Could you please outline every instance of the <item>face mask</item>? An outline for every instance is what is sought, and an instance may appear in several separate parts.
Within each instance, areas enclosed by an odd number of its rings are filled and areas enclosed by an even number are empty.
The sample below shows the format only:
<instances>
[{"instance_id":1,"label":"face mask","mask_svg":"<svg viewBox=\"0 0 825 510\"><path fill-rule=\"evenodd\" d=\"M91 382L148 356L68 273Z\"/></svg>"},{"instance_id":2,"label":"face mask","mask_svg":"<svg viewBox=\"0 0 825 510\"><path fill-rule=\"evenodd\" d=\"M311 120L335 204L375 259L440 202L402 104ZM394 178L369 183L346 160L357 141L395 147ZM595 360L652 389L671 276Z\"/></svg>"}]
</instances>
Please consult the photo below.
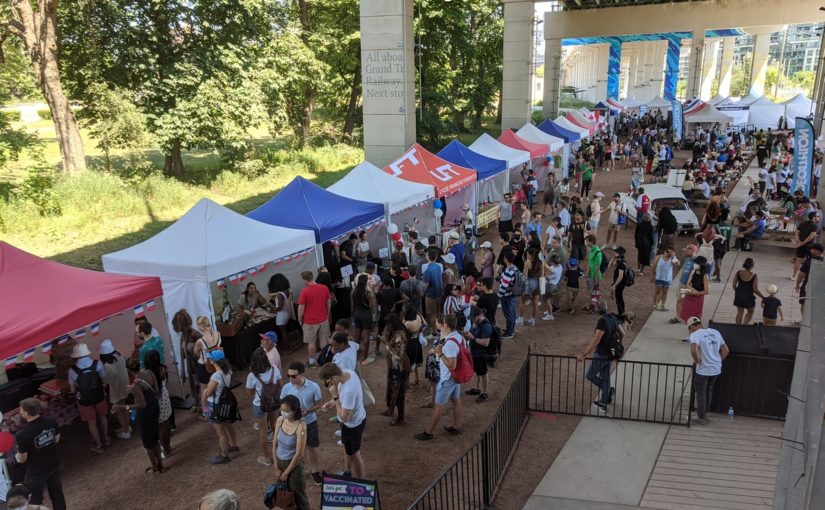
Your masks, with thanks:
<instances>
[{"instance_id":1,"label":"face mask","mask_svg":"<svg viewBox=\"0 0 825 510\"><path fill-rule=\"evenodd\" d=\"M281 410L280 413L283 418L287 419L291 417L293 413L288 411L285 411Z\"/></svg>"}]
</instances>

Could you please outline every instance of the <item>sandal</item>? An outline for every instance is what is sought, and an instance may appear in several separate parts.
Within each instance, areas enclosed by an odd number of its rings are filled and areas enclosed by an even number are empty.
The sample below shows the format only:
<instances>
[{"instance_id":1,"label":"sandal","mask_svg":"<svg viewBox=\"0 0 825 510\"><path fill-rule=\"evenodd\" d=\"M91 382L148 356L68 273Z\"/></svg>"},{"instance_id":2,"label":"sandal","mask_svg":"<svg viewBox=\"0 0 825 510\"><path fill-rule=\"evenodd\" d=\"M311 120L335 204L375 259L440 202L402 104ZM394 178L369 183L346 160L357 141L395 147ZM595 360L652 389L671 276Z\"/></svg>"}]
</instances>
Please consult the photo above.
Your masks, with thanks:
<instances>
[{"instance_id":1,"label":"sandal","mask_svg":"<svg viewBox=\"0 0 825 510\"><path fill-rule=\"evenodd\" d=\"M679 319L674 317L674 318L669 319L668 322L670 324L676 324L681 323L681 320Z\"/></svg>"},{"instance_id":2,"label":"sandal","mask_svg":"<svg viewBox=\"0 0 825 510\"><path fill-rule=\"evenodd\" d=\"M94 445L90 447L90 449L91 451L98 454L102 454L104 452L104 448L102 447L94 446Z\"/></svg>"}]
</instances>

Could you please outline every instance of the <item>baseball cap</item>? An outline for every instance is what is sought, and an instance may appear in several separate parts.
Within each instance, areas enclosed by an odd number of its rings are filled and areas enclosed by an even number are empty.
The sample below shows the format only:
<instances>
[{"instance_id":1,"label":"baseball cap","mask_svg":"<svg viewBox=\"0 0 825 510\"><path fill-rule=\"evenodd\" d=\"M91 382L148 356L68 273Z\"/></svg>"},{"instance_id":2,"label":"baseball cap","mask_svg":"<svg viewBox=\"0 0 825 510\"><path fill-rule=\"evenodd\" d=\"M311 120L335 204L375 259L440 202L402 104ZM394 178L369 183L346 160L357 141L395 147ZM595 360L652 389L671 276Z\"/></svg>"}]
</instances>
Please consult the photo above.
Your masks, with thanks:
<instances>
[{"instance_id":1,"label":"baseball cap","mask_svg":"<svg viewBox=\"0 0 825 510\"><path fill-rule=\"evenodd\" d=\"M596 192L594 196L600 198L604 197L605 196L604 193L600 192Z\"/></svg>"},{"instance_id":2,"label":"baseball cap","mask_svg":"<svg viewBox=\"0 0 825 510\"><path fill-rule=\"evenodd\" d=\"M207 358L211 359L211 360L216 362L225 359L225 355L223 351L219 350L216 349L207 353Z\"/></svg>"},{"instance_id":3,"label":"baseball cap","mask_svg":"<svg viewBox=\"0 0 825 510\"><path fill-rule=\"evenodd\" d=\"M399 248L404 246L404 243L401 241L397 241L395 244L396 247L400 247Z\"/></svg>"},{"instance_id":4,"label":"baseball cap","mask_svg":"<svg viewBox=\"0 0 825 510\"><path fill-rule=\"evenodd\" d=\"M578 266L578 260L575 258L572 258L568 259L568 265L570 268L574 268Z\"/></svg>"},{"instance_id":5,"label":"baseball cap","mask_svg":"<svg viewBox=\"0 0 825 510\"><path fill-rule=\"evenodd\" d=\"M691 327L695 325L701 325L702 323L701 319L697 317L693 316L695 317L690 317L687 321L687 327Z\"/></svg>"},{"instance_id":6,"label":"baseball cap","mask_svg":"<svg viewBox=\"0 0 825 510\"><path fill-rule=\"evenodd\" d=\"M261 339L266 339L273 343L277 343L278 339L278 334L273 331L266 331L268 332L259 335Z\"/></svg>"},{"instance_id":7,"label":"baseball cap","mask_svg":"<svg viewBox=\"0 0 825 510\"><path fill-rule=\"evenodd\" d=\"M459 239L460 237L460 235L455 231L450 231L448 235L448 238L455 239Z\"/></svg>"},{"instance_id":8,"label":"baseball cap","mask_svg":"<svg viewBox=\"0 0 825 510\"><path fill-rule=\"evenodd\" d=\"M485 242L481 243L480 248L486 248L488 249L492 247L492 245L490 241L483 241Z\"/></svg>"},{"instance_id":9,"label":"baseball cap","mask_svg":"<svg viewBox=\"0 0 825 510\"><path fill-rule=\"evenodd\" d=\"M469 204L465 203L461 208L461 209L466 211L470 209L470 208Z\"/></svg>"},{"instance_id":10,"label":"baseball cap","mask_svg":"<svg viewBox=\"0 0 825 510\"><path fill-rule=\"evenodd\" d=\"M443 261L448 264L454 264L455 262L455 258L454 254L450 253L443 255Z\"/></svg>"}]
</instances>

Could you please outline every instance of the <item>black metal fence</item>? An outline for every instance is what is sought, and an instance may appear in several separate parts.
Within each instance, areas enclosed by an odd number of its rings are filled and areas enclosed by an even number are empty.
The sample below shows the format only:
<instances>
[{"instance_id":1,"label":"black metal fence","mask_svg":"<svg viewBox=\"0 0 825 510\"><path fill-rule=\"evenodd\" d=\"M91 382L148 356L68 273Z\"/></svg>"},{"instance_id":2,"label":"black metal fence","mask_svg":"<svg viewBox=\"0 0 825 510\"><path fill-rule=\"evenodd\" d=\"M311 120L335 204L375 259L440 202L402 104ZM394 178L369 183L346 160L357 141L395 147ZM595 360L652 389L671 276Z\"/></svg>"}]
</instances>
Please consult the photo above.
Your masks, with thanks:
<instances>
[{"instance_id":1,"label":"black metal fence","mask_svg":"<svg viewBox=\"0 0 825 510\"><path fill-rule=\"evenodd\" d=\"M482 433L480 439L467 450L451 465L440 474L408 508L408 510L465 510L486 508L494 498L528 418L528 407L530 376L530 355L528 355L517 374L489 427Z\"/></svg>"},{"instance_id":2,"label":"black metal fence","mask_svg":"<svg viewBox=\"0 0 825 510\"><path fill-rule=\"evenodd\" d=\"M589 374L593 362L592 358L580 363L575 357L539 354L531 354L530 359L530 411L589 416L605 416L609 418L689 426L693 399L692 366L675 364L620 360L611 364L611 402L603 412L594 402L600 398L600 388L591 381L594 374Z\"/></svg>"}]
</instances>

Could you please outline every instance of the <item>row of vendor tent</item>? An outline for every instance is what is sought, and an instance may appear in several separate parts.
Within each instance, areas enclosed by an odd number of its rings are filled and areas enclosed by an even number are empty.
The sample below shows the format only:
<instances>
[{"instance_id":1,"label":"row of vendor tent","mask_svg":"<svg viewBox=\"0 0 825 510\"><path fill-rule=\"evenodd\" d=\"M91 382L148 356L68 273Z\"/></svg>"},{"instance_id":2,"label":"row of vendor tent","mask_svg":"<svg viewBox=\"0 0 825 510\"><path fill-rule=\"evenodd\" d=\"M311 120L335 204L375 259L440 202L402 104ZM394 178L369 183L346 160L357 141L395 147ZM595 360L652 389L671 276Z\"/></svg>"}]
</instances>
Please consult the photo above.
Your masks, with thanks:
<instances>
[{"instance_id":1,"label":"row of vendor tent","mask_svg":"<svg viewBox=\"0 0 825 510\"><path fill-rule=\"evenodd\" d=\"M38 257L0 241L0 316L0 357L4 362L3 369L9 369L22 362L48 363L50 354L68 349L72 340L86 343L95 356L102 340L110 339L118 351L128 356L134 348L135 318L144 316L154 325L165 341L165 350L170 377L169 390L174 396L183 397L183 390L174 360L179 359L180 351L173 349L165 320L163 294L160 277L132 276L104 273L70 266Z\"/></svg>"},{"instance_id":2,"label":"row of vendor tent","mask_svg":"<svg viewBox=\"0 0 825 510\"><path fill-rule=\"evenodd\" d=\"M758 129L777 128L780 117L784 117L789 128L795 127L795 118L800 117L809 117L813 112L813 102L803 94L798 94L782 103L774 103L765 97L749 94L737 101L718 95L707 102L732 118L732 125L750 125Z\"/></svg>"},{"instance_id":3,"label":"row of vendor tent","mask_svg":"<svg viewBox=\"0 0 825 510\"><path fill-rule=\"evenodd\" d=\"M466 204L475 212L480 204L500 201L513 184L521 182L520 173L524 167L543 168L551 155L562 154L566 163L569 145L595 131L594 124L577 111L555 122L546 120L539 128L528 123L516 132L505 130L497 140L485 133L468 147L455 140L435 155L416 143L395 161L383 168L364 161L326 190L301 177L297 177L267 202L244 216L205 198L200 201L180 219L150 239L129 248L103 256L103 266L106 272L158 277L161 282L168 325L178 310L186 309L192 317L221 315L227 303L232 307L249 282L253 282L265 294L271 276L279 272L287 277L296 296L303 286L300 274L329 264L329 251L353 232L366 231L373 254L385 257L390 251L387 226L414 227L422 237L441 232L440 222L433 214L435 199L447 202L445 224L454 224L463 213L461 205ZM544 183L546 172L538 171L540 188ZM176 353L180 351L179 338L173 338Z\"/></svg>"}]
</instances>

